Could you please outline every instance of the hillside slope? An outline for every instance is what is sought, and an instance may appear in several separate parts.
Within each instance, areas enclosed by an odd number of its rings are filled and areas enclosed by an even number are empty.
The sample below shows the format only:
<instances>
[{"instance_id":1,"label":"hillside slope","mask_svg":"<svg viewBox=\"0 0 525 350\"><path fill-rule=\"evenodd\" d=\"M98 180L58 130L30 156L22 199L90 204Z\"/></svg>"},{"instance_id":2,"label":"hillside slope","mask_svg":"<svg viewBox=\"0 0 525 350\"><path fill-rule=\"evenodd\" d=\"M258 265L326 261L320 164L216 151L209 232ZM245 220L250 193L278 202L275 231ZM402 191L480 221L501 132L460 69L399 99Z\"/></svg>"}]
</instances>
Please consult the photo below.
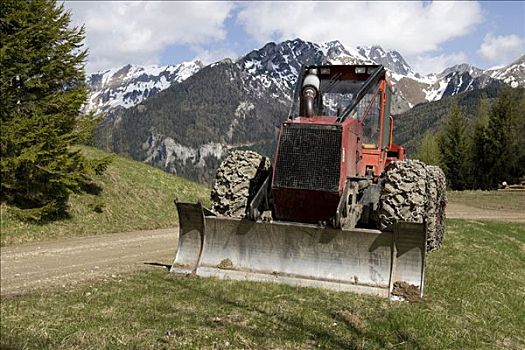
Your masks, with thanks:
<instances>
[{"instance_id":1,"label":"hillside slope","mask_svg":"<svg viewBox=\"0 0 525 350\"><path fill-rule=\"evenodd\" d=\"M219 162L231 148L248 147L266 154L273 153L275 136L280 122L285 119L288 108L287 101L276 98L270 94L257 93L265 88L261 81L256 80L248 82L250 89L243 83L249 76L234 63L227 61L203 68L200 74L195 74L179 84L177 88L171 87L148 99L136 107L123 111L114 121L106 119L100 126L95 135L95 143L100 147L128 155L134 159L141 160L172 173L199 181L210 183Z\"/></svg>"},{"instance_id":2,"label":"hillside slope","mask_svg":"<svg viewBox=\"0 0 525 350\"><path fill-rule=\"evenodd\" d=\"M102 188L100 195L84 194L79 195L73 194L70 198L70 218L40 225L22 222L16 219L11 208L2 203L1 209L1 245L40 240L65 236L78 236L127 231L170 227L178 225L176 209L173 203L174 196L184 201L209 203L209 189L190 181L164 172L149 165L121 157L116 155L104 175L97 176L96 181ZM103 157L108 153L89 147L81 147L82 151L88 158Z\"/></svg>"}]
</instances>

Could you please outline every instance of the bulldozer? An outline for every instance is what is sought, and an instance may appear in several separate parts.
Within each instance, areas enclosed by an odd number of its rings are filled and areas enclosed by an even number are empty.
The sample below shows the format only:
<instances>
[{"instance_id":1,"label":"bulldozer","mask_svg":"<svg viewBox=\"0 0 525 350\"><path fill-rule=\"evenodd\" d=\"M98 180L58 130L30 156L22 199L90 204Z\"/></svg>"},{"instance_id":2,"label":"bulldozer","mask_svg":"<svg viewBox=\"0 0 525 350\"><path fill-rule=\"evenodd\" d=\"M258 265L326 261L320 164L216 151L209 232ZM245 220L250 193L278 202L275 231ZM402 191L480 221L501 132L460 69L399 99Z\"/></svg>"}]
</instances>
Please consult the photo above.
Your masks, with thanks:
<instances>
[{"instance_id":1,"label":"bulldozer","mask_svg":"<svg viewBox=\"0 0 525 350\"><path fill-rule=\"evenodd\" d=\"M426 258L428 252L439 248L443 239L446 201L446 181L441 169L405 157L405 149L393 142L394 121L390 113L393 90L382 65L309 65L301 68L294 93L291 111L280 127L273 160L249 150L231 152L218 168L212 192L212 208L206 208L200 203L183 203L175 200L179 218L179 241L171 272L209 277L272 282L370 294L393 298L407 288L423 298Z\"/></svg>"}]
</instances>

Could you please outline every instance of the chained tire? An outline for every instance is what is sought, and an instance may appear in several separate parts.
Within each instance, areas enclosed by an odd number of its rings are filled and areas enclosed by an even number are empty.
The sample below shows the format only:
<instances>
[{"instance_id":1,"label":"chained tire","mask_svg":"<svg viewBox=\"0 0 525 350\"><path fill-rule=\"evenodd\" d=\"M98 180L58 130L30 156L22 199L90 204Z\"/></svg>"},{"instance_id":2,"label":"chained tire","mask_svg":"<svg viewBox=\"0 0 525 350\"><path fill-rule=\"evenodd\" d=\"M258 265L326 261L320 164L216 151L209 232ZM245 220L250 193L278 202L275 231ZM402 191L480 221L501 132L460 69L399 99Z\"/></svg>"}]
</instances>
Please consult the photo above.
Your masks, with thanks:
<instances>
[{"instance_id":1,"label":"chained tire","mask_svg":"<svg viewBox=\"0 0 525 350\"><path fill-rule=\"evenodd\" d=\"M447 203L446 188L446 180L445 175L441 168L434 166L427 166L427 179L428 177L431 200L429 211L429 217L428 224L430 227L427 237L427 250L438 250L441 246L445 229L445 208Z\"/></svg>"},{"instance_id":2,"label":"chained tire","mask_svg":"<svg viewBox=\"0 0 525 350\"><path fill-rule=\"evenodd\" d=\"M245 217L247 205L254 195L256 190L267 175L270 167L270 163L268 159L253 151L233 151L225 158L217 170L214 184L211 193L212 210L218 215L241 218Z\"/></svg>"},{"instance_id":3,"label":"chained tire","mask_svg":"<svg viewBox=\"0 0 525 350\"><path fill-rule=\"evenodd\" d=\"M379 216L381 230L385 229L399 221L421 223L426 222L427 251L438 250L441 245L444 233L446 196L446 185L444 173L438 166L428 166L418 160L405 160L391 163L385 171L382 177L382 189L380 197Z\"/></svg>"}]
</instances>

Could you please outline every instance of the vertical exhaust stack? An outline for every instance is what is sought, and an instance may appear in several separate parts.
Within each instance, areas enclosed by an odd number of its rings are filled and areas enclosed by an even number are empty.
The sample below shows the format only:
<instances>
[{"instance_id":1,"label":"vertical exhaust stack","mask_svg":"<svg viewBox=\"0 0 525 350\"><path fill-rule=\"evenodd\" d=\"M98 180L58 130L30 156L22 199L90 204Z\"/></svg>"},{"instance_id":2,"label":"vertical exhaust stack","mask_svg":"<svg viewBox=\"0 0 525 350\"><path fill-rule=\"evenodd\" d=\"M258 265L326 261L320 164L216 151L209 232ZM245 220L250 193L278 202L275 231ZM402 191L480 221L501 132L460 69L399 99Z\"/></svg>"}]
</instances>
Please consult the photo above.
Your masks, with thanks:
<instances>
[{"instance_id":1,"label":"vertical exhaust stack","mask_svg":"<svg viewBox=\"0 0 525 350\"><path fill-rule=\"evenodd\" d=\"M309 69L308 74L305 78L303 82L301 97L300 112L300 116L311 117L315 115L314 102L318 95L320 83L320 79L317 75L318 73L317 69L313 68L314 69Z\"/></svg>"}]
</instances>

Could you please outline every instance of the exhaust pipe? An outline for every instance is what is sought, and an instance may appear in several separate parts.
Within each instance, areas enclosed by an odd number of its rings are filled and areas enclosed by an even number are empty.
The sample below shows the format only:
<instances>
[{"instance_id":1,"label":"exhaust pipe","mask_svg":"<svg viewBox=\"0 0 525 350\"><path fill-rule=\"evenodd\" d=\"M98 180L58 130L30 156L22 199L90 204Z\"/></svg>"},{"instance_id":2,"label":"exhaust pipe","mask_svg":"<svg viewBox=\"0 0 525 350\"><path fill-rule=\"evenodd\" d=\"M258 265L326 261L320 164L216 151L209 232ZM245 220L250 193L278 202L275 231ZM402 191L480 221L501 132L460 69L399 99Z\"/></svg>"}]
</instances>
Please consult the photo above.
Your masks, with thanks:
<instances>
[{"instance_id":1,"label":"exhaust pipe","mask_svg":"<svg viewBox=\"0 0 525 350\"><path fill-rule=\"evenodd\" d=\"M306 117L310 117L316 115L315 111L314 102L318 94L320 83L319 77L317 75L317 69L309 69L308 73L303 82L300 110L300 115Z\"/></svg>"}]
</instances>

